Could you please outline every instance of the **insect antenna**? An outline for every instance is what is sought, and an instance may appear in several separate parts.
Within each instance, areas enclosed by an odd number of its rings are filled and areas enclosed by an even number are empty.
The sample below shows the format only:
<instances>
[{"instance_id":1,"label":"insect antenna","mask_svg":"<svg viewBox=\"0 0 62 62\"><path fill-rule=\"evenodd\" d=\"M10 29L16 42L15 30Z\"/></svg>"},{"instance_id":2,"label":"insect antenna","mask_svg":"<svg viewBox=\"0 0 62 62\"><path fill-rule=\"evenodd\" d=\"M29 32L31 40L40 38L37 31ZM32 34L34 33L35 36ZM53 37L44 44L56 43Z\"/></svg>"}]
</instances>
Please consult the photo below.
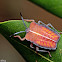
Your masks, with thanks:
<instances>
[{"instance_id":1,"label":"insect antenna","mask_svg":"<svg viewBox=\"0 0 62 62\"><path fill-rule=\"evenodd\" d=\"M24 25L26 28L27 30L27 27L22 16L21 12L20 11L21 18L24 24Z\"/></svg>"}]
</instances>

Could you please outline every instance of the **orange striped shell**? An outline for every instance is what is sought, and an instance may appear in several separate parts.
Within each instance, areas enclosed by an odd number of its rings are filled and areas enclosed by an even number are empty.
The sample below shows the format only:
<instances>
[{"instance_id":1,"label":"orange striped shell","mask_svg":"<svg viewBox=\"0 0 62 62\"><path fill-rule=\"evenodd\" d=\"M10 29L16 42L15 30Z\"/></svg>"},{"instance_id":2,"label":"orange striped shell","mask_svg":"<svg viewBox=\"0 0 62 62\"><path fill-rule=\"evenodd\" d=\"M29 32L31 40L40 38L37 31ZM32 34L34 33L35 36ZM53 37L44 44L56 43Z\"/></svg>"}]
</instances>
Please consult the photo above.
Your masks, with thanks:
<instances>
[{"instance_id":1,"label":"orange striped shell","mask_svg":"<svg viewBox=\"0 0 62 62\"><path fill-rule=\"evenodd\" d=\"M42 48L48 49L52 50L50 49L55 50L57 46L57 42L59 41L60 35L56 32L58 31L55 31L48 27L44 25L40 25L35 22L32 22L30 25L29 29L30 29L28 33L26 35L26 40L33 42L34 44Z\"/></svg>"}]
</instances>

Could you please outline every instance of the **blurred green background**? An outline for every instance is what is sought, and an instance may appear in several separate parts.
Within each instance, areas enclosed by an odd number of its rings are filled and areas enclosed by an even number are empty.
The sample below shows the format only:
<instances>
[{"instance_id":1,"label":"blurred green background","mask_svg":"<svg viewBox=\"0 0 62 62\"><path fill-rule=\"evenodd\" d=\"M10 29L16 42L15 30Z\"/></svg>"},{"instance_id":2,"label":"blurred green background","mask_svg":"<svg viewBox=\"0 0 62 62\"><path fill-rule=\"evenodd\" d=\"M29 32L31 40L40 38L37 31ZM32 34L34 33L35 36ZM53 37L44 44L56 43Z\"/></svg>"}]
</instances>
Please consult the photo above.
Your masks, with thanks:
<instances>
[{"instance_id":1,"label":"blurred green background","mask_svg":"<svg viewBox=\"0 0 62 62\"><path fill-rule=\"evenodd\" d=\"M31 1L43 8L52 13L56 15L57 16L62 18L62 0L29 0Z\"/></svg>"}]
</instances>

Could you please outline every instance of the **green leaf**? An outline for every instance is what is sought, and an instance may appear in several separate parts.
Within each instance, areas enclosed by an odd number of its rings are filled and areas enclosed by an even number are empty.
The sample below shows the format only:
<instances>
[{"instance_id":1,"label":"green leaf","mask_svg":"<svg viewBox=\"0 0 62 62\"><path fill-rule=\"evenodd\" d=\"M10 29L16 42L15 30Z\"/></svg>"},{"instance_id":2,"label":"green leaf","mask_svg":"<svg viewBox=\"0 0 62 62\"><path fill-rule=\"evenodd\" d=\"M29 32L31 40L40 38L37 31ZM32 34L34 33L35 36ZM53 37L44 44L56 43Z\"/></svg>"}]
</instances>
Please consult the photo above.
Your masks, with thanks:
<instances>
[{"instance_id":1,"label":"green leaf","mask_svg":"<svg viewBox=\"0 0 62 62\"><path fill-rule=\"evenodd\" d=\"M57 16L61 17L62 19L62 0L29 0L36 4L40 6L41 7L42 7L48 11L56 15Z\"/></svg>"},{"instance_id":2,"label":"green leaf","mask_svg":"<svg viewBox=\"0 0 62 62\"><path fill-rule=\"evenodd\" d=\"M38 53L38 55L34 52L32 50L29 46L30 44L31 43L26 41L26 40L23 42L22 42L17 38L12 38L14 37L10 38L9 37L10 35L16 32L23 31L26 29L22 21L23 20L8 20L10 21L2 22L0 24L0 33L8 39L9 41L16 49L25 59L27 62L35 62L37 60L39 62L49 62L47 61L52 62L50 61L59 62L57 61L62 62L62 43L61 45L62 41L62 34L61 37L57 45L57 49L54 51L50 51L52 56L52 58L50 58L48 53L40 53L41 55L41 58ZM22 36L20 37L24 37L26 33L22 33L18 35ZM29 23L25 21L25 23L27 26L28 28L30 24L31 23ZM23 45L22 46L22 44L23 44ZM27 47L26 48L26 46L27 46Z\"/></svg>"}]
</instances>

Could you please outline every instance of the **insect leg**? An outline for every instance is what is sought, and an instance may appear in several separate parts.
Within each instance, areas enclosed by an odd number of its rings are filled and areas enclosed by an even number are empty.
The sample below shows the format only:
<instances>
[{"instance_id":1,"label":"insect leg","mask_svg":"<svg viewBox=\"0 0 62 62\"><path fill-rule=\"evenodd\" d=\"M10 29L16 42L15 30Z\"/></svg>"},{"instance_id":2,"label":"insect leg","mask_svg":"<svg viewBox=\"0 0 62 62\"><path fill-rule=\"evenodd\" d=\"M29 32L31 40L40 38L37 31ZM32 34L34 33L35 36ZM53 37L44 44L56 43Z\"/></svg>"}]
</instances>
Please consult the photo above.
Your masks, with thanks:
<instances>
[{"instance_id":1,"label":"insect leg","mask_svg":"<svg viewBox=\"0 0 62 62\"><path fill-rule=\"evenodd\" d=\"M35 48L33 46L33 43L31 43L30 46L31 48Z\"/></svg>"},{"instance_id":2,"label":"insect leg","mask_svg":"<svg viewBox=\"0 0 62 62\"><path fill-rule=\"evenodd\" d=\"M41 24L45 25L46 25L46 24L39 20L38 23L39 24L43 23Z\"/></svg>"},{"instance_id":3,"label":"insect leg","mask_svg":"<svg viewBox=\"0 0 62 62\"><path fill-rule=\"evenodd\" d=\"M17 35L13 37L17 37L22 41L23 41L27 38L24 38L26 37L22 38L18 35Z\"/></svg>"},{"instance_id":4,"label":"insect leg","mask_svg":"<svg viewBox=\"0 0 62 62\"><path fill-rule=\"evenodd\" d=\"M36 20L30 19L24 19L24 21L31 22L32 20L32 22Z\"/></svg>"},{"instance_id":5,"label":"insect leg","mask_svg":"<svg viewBox=\"0 0 62 62\"><path fill-rule=\"evenodd\" d=\"M10 37L17 34L25 32L26 31L19 31L21 32L17 32L11 35L10 36Z\"/></svg>"},{"instance_id":6,"label":"insect leg","mask_svg":"<svg viewBox=\"0 0 62 62\"><path fill-rule=\"evenodd\" d=\"M36 46L36 51L39 52L48 52L50 57L52 57L49 51L43 50L39 50L39 48L40 47Z\"/></svg>"},{"instance_id":7,"label":"insect leg","mask_svg":"<svg viewBox=\"0 0 62 62\"><path fill-rule=\"evenodd\" d=\"M51 26L56 32L56 30L49 22L46 26L50 27L48 26ZM60 34L62 34L62 32L57 32Z\"/></svg>"},{"instance_id":8,"label":"insect leg","mask_svg":"<svg viewBox=\"0 0 62 62\"><path fill-rule=\"evenodd\" d=\"M52 27L56 32L56 29L51 25L53 24L48 23L46 26L50 27L48 26Z\"/></svg>"},{"instance_id":9,"label":"insect leg","mask_svg":"<svg viewBox=\"0 0 62 62\"><path fill-rule=\"evenodd\" d=\"M62 34L62 32L57 32L60 34Z\"/></svg>"}]
</instances>

